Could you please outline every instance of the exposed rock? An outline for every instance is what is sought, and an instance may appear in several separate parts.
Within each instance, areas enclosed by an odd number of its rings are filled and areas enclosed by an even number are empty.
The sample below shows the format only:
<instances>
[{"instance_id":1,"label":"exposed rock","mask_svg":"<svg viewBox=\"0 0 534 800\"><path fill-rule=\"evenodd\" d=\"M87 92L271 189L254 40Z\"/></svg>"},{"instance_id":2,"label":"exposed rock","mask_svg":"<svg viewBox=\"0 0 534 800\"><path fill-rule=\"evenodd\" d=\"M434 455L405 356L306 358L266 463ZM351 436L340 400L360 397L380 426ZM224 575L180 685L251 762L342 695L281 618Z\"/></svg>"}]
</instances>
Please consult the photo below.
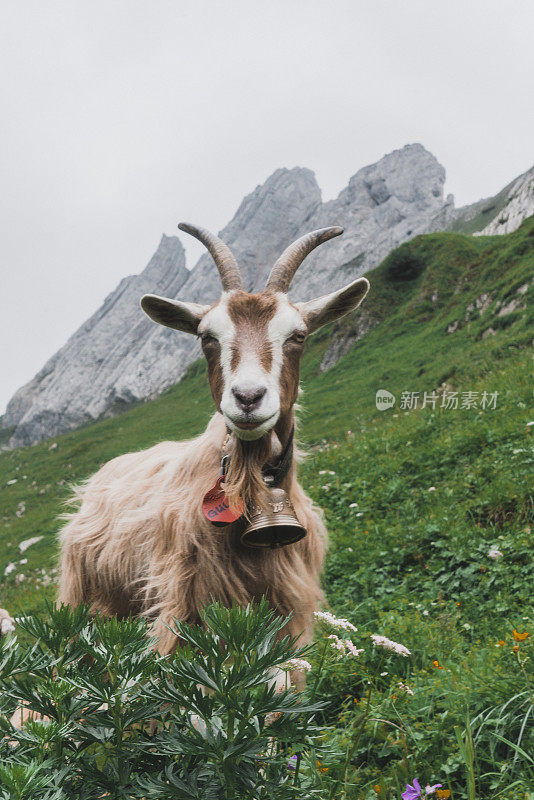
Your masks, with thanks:
<instances>
[{"instance_id":1,"label":"exposed rock","mask_svg":"<svg viewBox=\"0 0 534 800\"><path fill-rule=\"evenodd\" d=\"M521 300L518 298L512 298L509 302L501 306L498 312L497 316L502 317L507 315L517 310L522 310L526 307L521 304Z\"/></svg>"},{"instance_id":2,"label":"exposed rock","mask_svg":"<svg viewBox=\"0 0 534 800\"><path fill-rule=\"evenodd\" d=\"M339 287L377 265L393 249L406 240L424 231L432 218L444 207L443 190L445 170L421 144L412 144L388 154L375 164L361 169L350 180L348 185L337 198L322 205L305 226L310 230L338 223L345 228L345 233L311 254L298 271L292 284L291 295L299 299L308 299Z\"/></svg>"},{"instance_id":3,"label":"exposed rock","mask_svg":"<svg viewBox=\"0 0 534 800\"><path fill-rule=\"evenodd\" d=\"M139 299L144 292L153 291L174 297L189 274L185 266L185 253L178 238L164 236L154 256L141 274L123 279L115 291L108 296L101 307L67 342L47 363L33 379L16 393L8 405L3 423L7 428L16 426L11 445L31 444L59 432L95 419L107 412L133 399L143 399L146 395L144 387L137 393L135 379L128 382L128 391L121 393L120 384L124 382L124 369L133 356L141 351L153 327L151 321L139 310Z\"/></svg>"},{"instance_id":4,"label":"exposed rock","mask_svg":"<svg viewBox=\"0 0 534 800\"><path fill-rule=\"evenodd\" d=\"M475 235L488 235L509 233L517 229L526 218L534 214L534 167L516 179L508 191L504 207L486 227Z\"/></svg>"},{"instance_id":5,"label":"exposed rock","mask_svg":"<svg viewBox=\"0 0 534 800\"><path fill-rule=\"evenodd\" d=\"M32 537L26 540L24 540L18 545L20 554L24 553L27 549L35 544L40 541L44 537L40 536L35 536L37 537Z\"/></svg>"},{"instance_id":6,"label":"exposed rock","mask_svg":"<svg viewBox=\"0 0 534 800\"><path fill-rule=\"evenodd\" d=\"M334 330L334 334L321 362L320 367L321 372L326 371L332 367L342 358L347 354L354 344L365 336L377 323L379 322L363 312L355 321L354 325L348 329L342 328L339 336Z\"/></svg>"}]
</instances>

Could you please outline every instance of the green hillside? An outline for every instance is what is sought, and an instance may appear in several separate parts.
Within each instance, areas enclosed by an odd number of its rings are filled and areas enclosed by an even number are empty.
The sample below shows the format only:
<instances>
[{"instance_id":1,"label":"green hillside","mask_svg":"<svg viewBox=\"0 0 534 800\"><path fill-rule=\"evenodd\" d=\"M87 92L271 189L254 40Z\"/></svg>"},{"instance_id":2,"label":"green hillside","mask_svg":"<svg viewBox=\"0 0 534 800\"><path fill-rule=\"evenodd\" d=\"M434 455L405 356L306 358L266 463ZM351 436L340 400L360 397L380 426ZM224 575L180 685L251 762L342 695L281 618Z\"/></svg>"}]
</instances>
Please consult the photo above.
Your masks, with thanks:
<instances>
[{"instance_id":1,"label":"green hillside","mask_svg":"<svg viewBox=\"0 0 534 800\"><path fill-rule=\"evenodd\" d=\"M388 665L373 700L371 718L364 720L353 758L360 767L353 798L396 797L408 779L443 783L455 798L467 797L468 773L476 780L479 798L522 798L534 791L534 765L524 754L534 751L531 668L533 592L531 498L528 481L533 431L530 388L532 320L527 309L534 267L534 221L531 217L517 232L501 237L471 237L454 233L423 235L401 246L368 275L372 290L360 312L311 338L303 363L300 436L310 455L300 470L304 485L326 512L331 540L324 585L332 608L355 623L361 632L381 633L407 645L414 656L398 676ZM68 484L85 478L111 457L167 439L191 437L203 429L213 409L202 362L197 362L180 383L158 399L37 446L0 454L1 515L0 576L10 562L16 567L3 581L0 604L14 613L39 610L54 593L57 516L69 495ZM323 723L333 726L332 747L344 748L358 714L364 691L356 673L337 671L323 688L330 702ZM319 371L324 354L333 343L356 337L364 324L371 328L330 371ZM336 797L336 760L324 767L324 797ZM374 396L380 388L396 395L395 408L378 412ZM410 683L415 696L397 699L399 678ZM44 537L21 556L17 544L35 535ZM462 742L474 737L474 761L456 739L455 726ZM452 392L458 392L458 408L443 407L448 397L454 405ZM513 639L513 631L531 633L519 644Z\"/></svg>"}]
</instances>

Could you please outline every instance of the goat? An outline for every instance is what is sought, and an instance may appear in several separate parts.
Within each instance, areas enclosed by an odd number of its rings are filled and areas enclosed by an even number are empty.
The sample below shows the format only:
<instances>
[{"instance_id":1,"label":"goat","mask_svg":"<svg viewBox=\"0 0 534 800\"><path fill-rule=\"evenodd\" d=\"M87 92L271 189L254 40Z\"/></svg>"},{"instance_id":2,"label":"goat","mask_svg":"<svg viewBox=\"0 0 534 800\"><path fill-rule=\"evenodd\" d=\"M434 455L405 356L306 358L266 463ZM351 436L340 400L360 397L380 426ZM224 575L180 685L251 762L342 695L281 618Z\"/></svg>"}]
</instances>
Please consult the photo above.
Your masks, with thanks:
<instances>
[{"instance_id":1,"label":"goat","mask_svg":"<svg viewBox=\"0 0 534 800\"><path fill-rule=\"evenodd\" d=\"M246 293L237 263L229 248L216 235L183 222L179 227L201 241L212 255L221 277L223 292L219 301L209 306L145 294L140 306L155 322L199 337L206 360L210 388L217 410L203 434L186 442L167 441L140 452L122 455L110 461L76 490L78 507L60 534L61 548L59 601L74 606L84 602L104 615L143 615L152 622L160 653L171 653L178 643L169 626L173 618L198 624L200 609L214 599L226 604L246 604L265 595L276 613L292 616L284 631L306 644L311 638L314 611L322 604L320 577L326 546L326 531L320 513L297 482L295 462L299 454L293 441L294 408L299 388L299 367L305 341L313 331L355 309L367 294L369 282L362 277L344 288L308 302L292 303L287 296L291 279L306 256L316 247L344 231L338 227L325 228L305 235L289 246L275 263L263 292ZM290 465L280 484L291 500L297 517L308 533L302 540L281 549L251 549L241 542L248 507L263 500L266 490L262 469L289 447ZM214 527L202 513L202 499L218 477L223 454L230 458L224 486L230 508L241 504L246 513L222 529Z\"/></svg>"}]
</instances>

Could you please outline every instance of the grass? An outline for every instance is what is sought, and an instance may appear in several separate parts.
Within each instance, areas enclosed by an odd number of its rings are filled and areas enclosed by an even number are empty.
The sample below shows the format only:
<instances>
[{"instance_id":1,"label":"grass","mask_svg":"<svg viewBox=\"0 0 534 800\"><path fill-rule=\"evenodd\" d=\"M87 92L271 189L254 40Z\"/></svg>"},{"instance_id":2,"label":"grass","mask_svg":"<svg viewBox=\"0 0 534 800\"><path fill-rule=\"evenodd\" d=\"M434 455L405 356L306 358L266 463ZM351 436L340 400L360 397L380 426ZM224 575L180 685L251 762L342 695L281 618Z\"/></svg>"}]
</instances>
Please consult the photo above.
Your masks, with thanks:
<instances>
[{"instance_id":1,"label":"grass","mask_svg":"<svg viewBox=\"0 0 534 800\"><path fill-rule=\"evenodd\" d=\"M320 687L328 704L321 720L333 755L324 761L322 797L341 798L347 774L347 798L396 797L415 776L422 784L440 782L453 798L532 798L534 789L531 754L534 744L532 720L532 496L527 477L532 467L531 355L532 322L527 309L534 263L534 218L516 232L502 237L469 237L454 233L421 236L401 246L368 275L373 289L361 311L311 338L303 363L300 435L310 454L300 471L303 485L326 511L331 544L323 581L331 607L357 625L359 638L378 632L406 645L413 654L408 660L384 656L378 674L375 665L332 661ZM164 396L122 414L30 448L0 454L1 513L0 574L10 561L17 567L4 581L0 603L14 613L40 611L54 593L57 515L69 495L68 484L85 478L111 457L169 438L185 438L202 431L213 409L202 362ZM355 337L365 320L372 327L330 371L320 372L324 355L338 340ZM477 408L442 408L443 391L460 393L477 392ZM376 411L376 390L387 389L398 398L394 409ZM20 565L19 542L35 535L44 537L24 553L28 564ZM418 409L400 408L403 392L419 393ZM483 393L496 393L496 408L480 408ZM434 407L421 407L424 392L440 394ZM337 753L352 750L349 769L342 768ZM399 689L399 681L410 687L413 696ZM513 632L531 635L517 643Z\"/></svg>"}]
</instances>

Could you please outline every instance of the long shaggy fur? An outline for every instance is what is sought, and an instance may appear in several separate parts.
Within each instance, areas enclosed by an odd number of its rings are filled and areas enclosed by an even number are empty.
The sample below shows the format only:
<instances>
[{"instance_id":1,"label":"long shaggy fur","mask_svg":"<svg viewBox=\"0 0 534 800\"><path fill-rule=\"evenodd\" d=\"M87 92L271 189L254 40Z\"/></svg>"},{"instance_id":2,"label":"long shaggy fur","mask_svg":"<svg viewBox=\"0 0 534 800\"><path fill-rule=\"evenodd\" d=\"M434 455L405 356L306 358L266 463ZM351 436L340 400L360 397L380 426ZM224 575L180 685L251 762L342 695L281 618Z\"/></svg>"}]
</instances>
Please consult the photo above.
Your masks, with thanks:
<instances>
[{"instance_id":1,"label":"long shaggy fur","mask_svg":"<svg viewBox=\"0 0 534 800\"><path fill-rule=\"evenodd\" d=\"M327 537L320 513L296 481L294 463L283 484L294 506L300 522L307 528L307 536L296 544L275 550L245 548L239 541L246 521L240 520L224 528L213 527L202 515L201 500L218 476L226 429L222 416L216 413L203 435L187 442L164 442L142 452L123 455L109 462L77 489L78 508L61 532L61 572L59 601L73 605L87 603L103 614L125 616L138 613L152 620L162 653L172 652L178 642L167 626L174 618L194 623L199 621L199 610L211 601L245 604L266 594L273 608L282 615L293 614L286 631L306 642L311 635L312 613L323 601L319 581ZM230 496L255 496L261 479L261 466L270 454L266 443L234 443L228 483ZM246 474L254 478L247 483Z\"/></svg>"}]
</instances>

